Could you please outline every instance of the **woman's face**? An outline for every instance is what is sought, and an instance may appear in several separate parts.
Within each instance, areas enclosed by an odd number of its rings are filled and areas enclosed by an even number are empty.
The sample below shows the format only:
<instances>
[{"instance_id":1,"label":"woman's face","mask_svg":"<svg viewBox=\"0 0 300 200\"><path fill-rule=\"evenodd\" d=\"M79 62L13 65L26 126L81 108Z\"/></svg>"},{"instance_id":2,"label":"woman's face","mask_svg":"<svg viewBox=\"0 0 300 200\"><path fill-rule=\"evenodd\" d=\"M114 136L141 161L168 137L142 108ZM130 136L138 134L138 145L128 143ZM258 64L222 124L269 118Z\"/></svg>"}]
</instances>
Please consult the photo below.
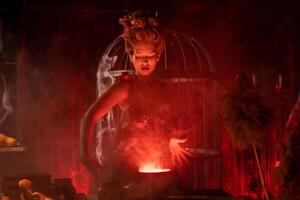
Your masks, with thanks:
<instances>
[{"instance_id":1,"label":"woman's face","mask_svg":"<svg viewBox=\"0 0 300 200\"><path fill-rule=\"evenodd\" d=\"M155 51L153 44L149 43L140 43L136 45L135 45L133 50L133 54L131 56L130 54L130 59L133 64L137 74L140 75L146 76L149 75L155 70L159 57Z\"/></svg>"}]
</instances>

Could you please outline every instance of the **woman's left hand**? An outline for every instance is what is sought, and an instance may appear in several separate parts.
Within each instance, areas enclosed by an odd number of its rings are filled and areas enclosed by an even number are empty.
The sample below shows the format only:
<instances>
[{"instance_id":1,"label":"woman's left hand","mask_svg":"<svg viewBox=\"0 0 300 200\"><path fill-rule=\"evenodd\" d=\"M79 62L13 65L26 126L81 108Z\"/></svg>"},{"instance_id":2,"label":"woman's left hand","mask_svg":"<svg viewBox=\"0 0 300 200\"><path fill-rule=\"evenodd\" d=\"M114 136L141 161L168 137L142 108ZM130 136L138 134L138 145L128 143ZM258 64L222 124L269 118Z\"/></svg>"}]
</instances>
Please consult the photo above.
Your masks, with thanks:
<instances>
[{"instance_id":1,"label":"woman's left hand","mask_svg":"<svg viewBox=\"0 0 300 200\"><path fill-rule=\"evenodd\" d=\"M186 150L180 145L184 143L188 140L186 139L181 139L172 137L169 142L169 148L171 153L172 159L173 164L175 165L177 162L179 165L183 165L184 163L188 163L188 157L192 156L192 154Z\"/></svg>"}]
</instances>

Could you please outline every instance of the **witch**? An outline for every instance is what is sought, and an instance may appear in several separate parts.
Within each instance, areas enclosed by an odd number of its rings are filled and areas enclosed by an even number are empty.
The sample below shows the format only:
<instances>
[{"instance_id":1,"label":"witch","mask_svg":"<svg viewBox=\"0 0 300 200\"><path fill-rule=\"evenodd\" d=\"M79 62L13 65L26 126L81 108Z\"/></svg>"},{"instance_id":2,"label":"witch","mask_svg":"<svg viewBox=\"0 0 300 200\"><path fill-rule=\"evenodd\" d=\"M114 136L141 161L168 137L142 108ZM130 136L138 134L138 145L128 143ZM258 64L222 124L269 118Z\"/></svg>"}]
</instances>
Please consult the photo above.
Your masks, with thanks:
<instances>
[{"instance_id":1,"label":"witch","mask_svg":"<svg viewBox=\"0 0 300 200\"><path fill-rule=\"evenodd\" d=\"M80 138L80 157L82 162L95 179L102 192L106 186L110 184L110 189L115 188L119 189L129 184L143 165L148 165L154 162L164 168L171 168L184 162L190 154L180 145L187 141L181 137L179 132L175 129L174 116L174 110L172 108L170 99L166 93L166 89L165 85L155 79L153 75L161 54L165 47L165 40L161 33L157 30L158 20L153 16L148 16L140 12L136 12L119 19L124 28L123 36L125 43L125 50L128 54L135 70L135 75L124 75L98 99L92 104L83 117L81 121ZM101 163L92 156L94 150L91 145L96 137L96 123L104 117L114 106L119 106L122 112L120 121L121 127L118 135L116 148L110 154L109 162Z\"/></svg>"}]
</instances>

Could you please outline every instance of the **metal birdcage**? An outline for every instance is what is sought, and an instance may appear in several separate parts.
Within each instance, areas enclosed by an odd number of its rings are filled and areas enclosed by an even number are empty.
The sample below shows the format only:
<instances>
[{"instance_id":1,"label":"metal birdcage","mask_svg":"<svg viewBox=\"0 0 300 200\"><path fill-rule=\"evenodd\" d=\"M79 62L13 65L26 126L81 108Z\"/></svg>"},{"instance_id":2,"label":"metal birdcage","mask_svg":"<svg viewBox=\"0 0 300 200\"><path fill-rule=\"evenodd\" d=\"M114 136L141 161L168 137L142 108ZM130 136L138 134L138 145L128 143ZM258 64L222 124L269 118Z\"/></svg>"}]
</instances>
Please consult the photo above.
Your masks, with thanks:
<instances>
[{"instance_id":1,"label":"metal birdcage","mask_svg":"<svg viewBox=\"0 0 300 200\"><path fill-rule=\"evenodd\" d=\"M176 100L176 107L182 118L180 123L184 124L187 123L192 126L196 127L188 136L189 141L185 148L195 155L193 160L181 174L184 184L191 189L220 188L220 166L219 143L219 135L216 104L217 90L216 70L213 61L206 49L202 46L198 40L183 33L170 30L165 30L163 34L166 40L166 47L162 54L157 67L154 73L157 79L165 82L171 90ZM99 96L109 88L115 81L116 77L125 72L133 75L134 69L125 50L123 38L119 35L106 49L100 59L97 74L97 92ZM99 142L97 148L97 155L100 162L105 158L105 148L110 151L113 147L115 135L117 132L117 113L112 109L99 125L97 137ZM110 146L104 148L101 144L104 138L110 140Z\"/></svg>"}]
</instances>

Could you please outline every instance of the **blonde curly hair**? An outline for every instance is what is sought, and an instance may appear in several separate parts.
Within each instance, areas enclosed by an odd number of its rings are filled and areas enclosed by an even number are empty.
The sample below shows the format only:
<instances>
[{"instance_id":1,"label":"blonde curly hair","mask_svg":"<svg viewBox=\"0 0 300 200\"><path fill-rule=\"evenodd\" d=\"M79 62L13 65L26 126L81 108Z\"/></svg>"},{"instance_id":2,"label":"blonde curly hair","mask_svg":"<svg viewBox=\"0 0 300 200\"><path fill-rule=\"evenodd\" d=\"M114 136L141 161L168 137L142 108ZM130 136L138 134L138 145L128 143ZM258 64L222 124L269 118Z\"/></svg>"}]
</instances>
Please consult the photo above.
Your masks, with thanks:
<instances>
[{"instance_id":1,"label":"blonde curly hair","mask_svg":"<svg viewBox=\"0 0 300 200\"><path fill-rule=\"evenodd\" d=\"M144 12L138 11L131 14L127 15L126 15L122 18L120 18L119 23L123 25L124 30L123 35L122 35L125 41L125 50L128 54L132 55L134 50L134 46L138 44L143 42L153 44L154 47L158 56L159 56L164 49L166 45L165 39L162 35L156 28L158 26L158 22L155 16L149 14L149 12Z\"/></svg>"}]
</instances>

